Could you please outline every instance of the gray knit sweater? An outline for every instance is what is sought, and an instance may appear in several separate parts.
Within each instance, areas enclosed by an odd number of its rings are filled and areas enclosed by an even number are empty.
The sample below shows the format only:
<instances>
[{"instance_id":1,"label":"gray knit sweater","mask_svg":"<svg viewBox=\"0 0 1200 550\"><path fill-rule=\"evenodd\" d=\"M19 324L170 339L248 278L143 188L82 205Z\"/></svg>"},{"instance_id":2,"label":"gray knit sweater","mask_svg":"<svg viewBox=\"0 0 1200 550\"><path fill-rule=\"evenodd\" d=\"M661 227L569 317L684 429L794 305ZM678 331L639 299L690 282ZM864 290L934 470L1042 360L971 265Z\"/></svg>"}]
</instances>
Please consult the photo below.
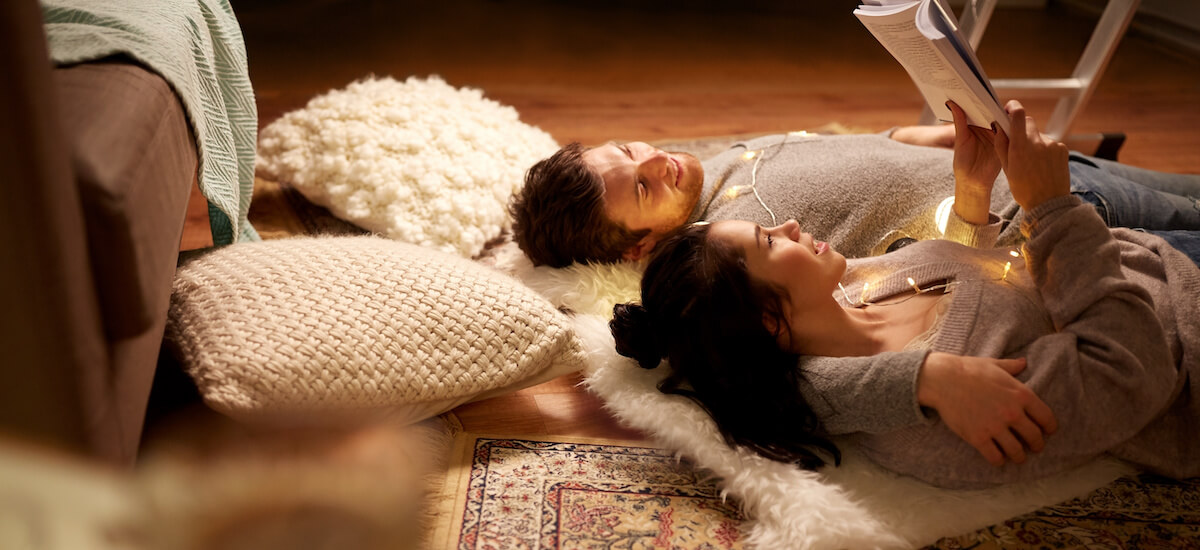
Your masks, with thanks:
<instances>
[{"instance_id":1,"label":"gray knit sweater","mask_svg":"<svg viewBox=\"0 0 1200 550\"><path fill-rule=\"evenodd\" d=\"M769 227L795 217L803 230L829 242L848 259L881 254L891 242L906 235L921 240L943 237L935 223L935 214L942 201L954 195L953 152L948 149L907 145L880 135L786 135L764 136L735 144L728 150L703 162L705 179L702 193L690 220L749 220ZM1010 193L1003 173L993 189L991 208L1003 220L1012 219L1019 210ZM1003 245L1020 242L1018 223L1002 224L998 244ZM749 188L756 159L745 159L746 151L761 151L755 186L763 205ZM763 204L775 213L774 222Z\"/></svg>"},{"instance_id":2,"label":"gray knit sweater","mask_svg":"<svg viewBox=\"0 0 1200 550\"><path fill-rule=\"evenodd\" d=\"M847 369L826 368L805 374L813 385L802 391L819 415L841 431L860 431L849 439L883 467L943 487L968 488L1039 478L1071 468L1106 453L1172 477L1200 476L1200 332L1200 270L1191 260L1155 236L1124 229L1108 229L1091 208L1071 196L1054 199L1027 213L1020 229L1028 237L1021 259L1008 256L1009 249L975 249L947 241L921 242L887 255L852 262L845 282L850 296L858 297L864 282L870 282L870 301L910 289L907 276L924 286L945 279L955 280L949 308L939 323L931 350L966 355L1029 359L1020 377L1054 410L1060 426L1041 453L1031 454L1025 464L993 468L976 451L917 405L915 390L920 353L896 354ZM1013 261L1012 270L1001 280L1005 261Z\"/></svg>"}]
</instances>

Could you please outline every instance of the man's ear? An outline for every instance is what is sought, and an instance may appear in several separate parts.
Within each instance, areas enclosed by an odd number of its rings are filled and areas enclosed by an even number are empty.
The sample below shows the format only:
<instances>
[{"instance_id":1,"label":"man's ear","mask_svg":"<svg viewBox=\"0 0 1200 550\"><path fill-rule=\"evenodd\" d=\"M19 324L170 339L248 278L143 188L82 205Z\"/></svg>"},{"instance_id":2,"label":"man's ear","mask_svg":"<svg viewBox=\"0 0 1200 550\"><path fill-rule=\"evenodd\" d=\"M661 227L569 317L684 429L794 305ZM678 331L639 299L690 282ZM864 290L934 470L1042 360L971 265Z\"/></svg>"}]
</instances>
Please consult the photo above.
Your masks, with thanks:
<instances>
[{"instance_id":1,"label":"man's ear","mask_svg":"<svg viewBox=\"0 0 1200 550\"><path fill-rule=\"evenodd\" d=\"M658 241L658 237L649 233L625 251L622 257L628 261L636 261L641 259L647 255Z\"/></svg>"}]
</instances>

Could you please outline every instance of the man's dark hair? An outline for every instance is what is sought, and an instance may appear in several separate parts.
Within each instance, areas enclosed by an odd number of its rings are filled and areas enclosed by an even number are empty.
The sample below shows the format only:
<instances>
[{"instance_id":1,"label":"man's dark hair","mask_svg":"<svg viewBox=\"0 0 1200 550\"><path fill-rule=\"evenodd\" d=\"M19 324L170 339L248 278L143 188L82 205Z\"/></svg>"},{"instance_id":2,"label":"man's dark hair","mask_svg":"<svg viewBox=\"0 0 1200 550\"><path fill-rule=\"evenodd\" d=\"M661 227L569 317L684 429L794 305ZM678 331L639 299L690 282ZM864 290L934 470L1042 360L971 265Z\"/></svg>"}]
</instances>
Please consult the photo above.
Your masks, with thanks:
<instances>
[{"instance_id":1,"label":"man's dark hair","mask_svg":"<svg viewBox=\"0 0 1200 550\"><path fill-rule=\"evenodd\" d=\"M535 265L564 267L574 262L594 261L611 263L621 260L623 253L647 234L649 230L632 231L608 218L604 209L605 184L602 178L585 163L582 156L586 148L573 141L551 156L533 165L526 173L524 188L510 201L509 210L513 220L514 240Z\"/></svg>"}]
</instances>

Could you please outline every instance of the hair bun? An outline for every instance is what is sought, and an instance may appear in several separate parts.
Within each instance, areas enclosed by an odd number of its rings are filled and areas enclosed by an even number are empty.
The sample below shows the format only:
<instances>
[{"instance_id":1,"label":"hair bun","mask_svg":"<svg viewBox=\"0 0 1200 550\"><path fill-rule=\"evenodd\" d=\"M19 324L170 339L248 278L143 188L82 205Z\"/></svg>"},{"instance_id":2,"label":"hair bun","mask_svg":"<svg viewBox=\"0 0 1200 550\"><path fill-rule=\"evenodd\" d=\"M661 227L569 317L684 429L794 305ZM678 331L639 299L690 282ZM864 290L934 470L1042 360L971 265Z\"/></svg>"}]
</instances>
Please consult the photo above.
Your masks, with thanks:
<instances>
[{"instance_id":1,"label":"hair bun","mask_svg":"<svg viewBox=\"0 0 1200 550\"><path fill-rule=\"evenodd\" d=\"M637 360L642 368L651 369L657 367L664 355L659 345L655 329L648 311L640 304L629 303L615 305L613 309L614 314L609 326L615 340L617 353Z\"/></svg>"}]
</instances>

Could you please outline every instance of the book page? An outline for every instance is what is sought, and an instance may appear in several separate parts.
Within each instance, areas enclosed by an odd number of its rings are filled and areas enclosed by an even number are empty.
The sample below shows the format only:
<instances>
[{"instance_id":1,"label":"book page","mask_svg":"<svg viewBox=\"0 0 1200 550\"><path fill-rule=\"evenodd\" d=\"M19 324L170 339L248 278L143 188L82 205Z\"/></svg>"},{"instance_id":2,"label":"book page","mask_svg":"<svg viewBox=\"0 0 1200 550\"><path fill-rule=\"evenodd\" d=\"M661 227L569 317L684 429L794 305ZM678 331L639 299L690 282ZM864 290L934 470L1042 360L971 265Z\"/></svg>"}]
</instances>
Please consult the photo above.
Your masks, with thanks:
<instances>
[{"instance_id":1,"label":"book page","mask_svg":"<svg viewBox=\"0 0 1200 550\"><path fill-rule=\"evenodd\" d=\"M954 101L964 110L970 124L986 128L994 121L1008 132L1007 118L988 86L979 80L976 72L960 57L951 41L944 37L931 39L919 30L915 18L921 3L915 2L899 10L890 5L886 11L874 9L856 10L855 14L877 39L906 70L937 117L948 122L952 116L945 104L948 100Z\"/></svg>"},{"instance_id":2,"label":"book page","mask_svg":"<svg viewBox=\"0 0 1200 550\"><path fill-rule=\"evenodd\" d=\"M959 32L959 28L952 12L943 9L942 5L938 1L926 2L918 12L918 28L920 28L922 19L926 20L953 46L953 50L995 101L999 104L999 99L973 49L963 35Z\"/></svg>"}]
</instances>

